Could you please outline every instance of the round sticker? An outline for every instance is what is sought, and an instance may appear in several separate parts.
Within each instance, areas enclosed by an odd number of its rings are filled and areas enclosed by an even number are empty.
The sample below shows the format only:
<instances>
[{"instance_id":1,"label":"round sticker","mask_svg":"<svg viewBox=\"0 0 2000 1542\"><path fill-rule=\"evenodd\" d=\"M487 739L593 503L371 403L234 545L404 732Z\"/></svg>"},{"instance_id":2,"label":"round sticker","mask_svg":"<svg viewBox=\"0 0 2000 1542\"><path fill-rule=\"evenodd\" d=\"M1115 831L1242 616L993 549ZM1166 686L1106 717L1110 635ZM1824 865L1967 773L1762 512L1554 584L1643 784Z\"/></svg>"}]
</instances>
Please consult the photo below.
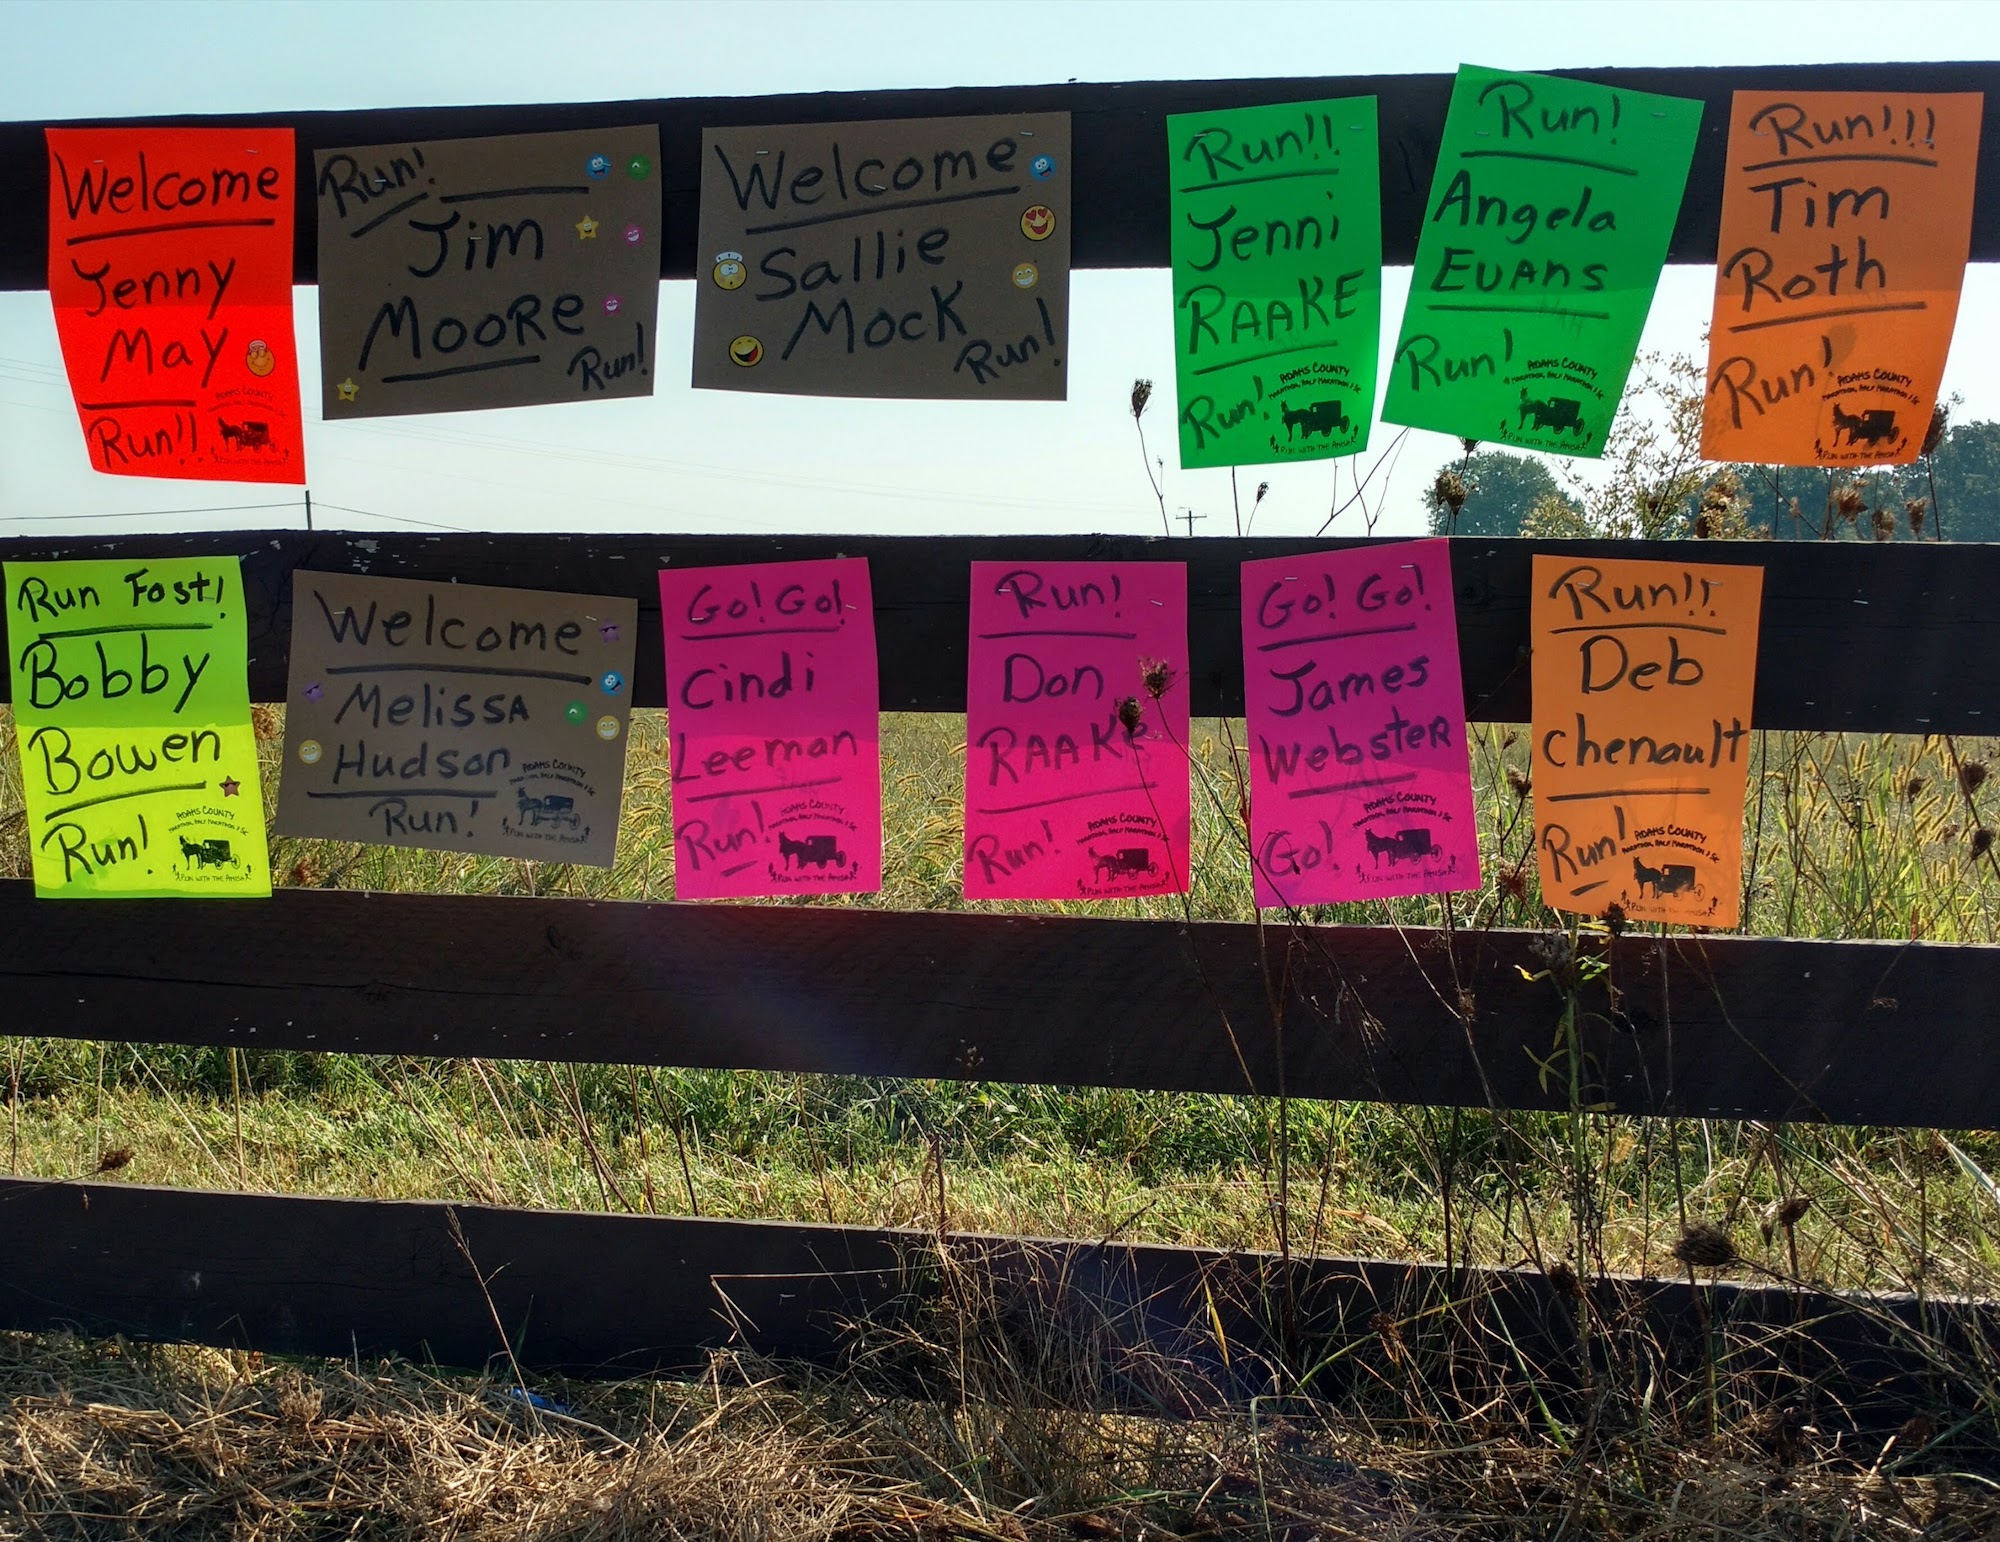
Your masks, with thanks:
<instances>
[{"instance_id":1,"label":"round sticker","mask_svg":"<svg viewBox=\"0 0 2000 1542\"><path fill-rule=\"evenodd\" d=\"M607 295L603 302L603 310L607 315L616 314L621 306L620 296L614 295Z\"/></svg>"},{"instance_id":2,"label":"round sticker","mask_svg":"<svg viewBox=\"0 0 2000 1542\"><path fill-rule=\"evenodd\" d=\"M317 740L308 739L301 742L298 748L299 757L302 763L309 765L316 764L322 757L322 746Z\"/></svg>"},{"instance_id":3,"label":"round sticker","mask_svg":"<svg viewBox=\"0 0 2000 1542\"><path fill-rule=\"evenodd\" d=\"M644 233L642 228L637 223L626 226L623 234L627 244L638 245L643 239Z\"/></svg>"},{"instance_id":4,"label":"round sticker","mask_svg":"<svg viewBox=\"0 0 2000 1542\"><path fill-rule=\"evenodd\" d=\"M747 270L741 253L730 251L718 253L712 273L713 281L724 290L734 290L741 287L747 280Z\"/></svg>"},{"instance_id":5,"label":"round sticker","mask_svg":"<svg viewBox=\"0 0 2000 1542\"><path fill-rule=\"evenodd\" d=\"M651 166L650 159L642 155L638 155L631 158L627 164L627 170L630 177L635 180L641 180L650 174Z\"/></svg>"},{"instance_id":6,"label":"round sticker","mask_svg":"<svg viewBox=\"0 0 2000 1542\"><path fill-rule=\"evenodd\" d=\"M601 153L590 156L586 164L587 174L594 179L601 179L607 176L611 168L611 163L609 157Z\"/></svg>"},{"instance_id":7,"label":"round sticker","mask_svg":"<svg viewBox=\"0 0 2000 1542\"><path fill-rule=\"evenodd\" d=\"M583 701L573 701L565 707L565 718L572 724L582 724L588 717L587 707Z\"/></svg>"},{"instance_id":8,"label":"round sticker","mask_svg":"<svg viewBox=\"0 0 2000 1542\"><path fill-rule=\"evenodd\" d=\"M1056 216L1050 208L1038 204L1027 209L1021 217L1021 229L1030 240L1043 241L1053 234L1056 227Z\"/></svg>"},{"instance_id":9,"label":"round sticker","mask_svg":"<svg viewBox=\"0 0 2000 1542\"><path fill-rule=\"evenodd\" d=\"M620 731L618 718L608 715L600 718L596 725L596 732L601 739L609 741L615 739Z\"/></svg>"},{"instance_id":10,"label":"round sticker","mask_svg":"<svg viewBox=\"0 0 2000 1542\"><path fill-rule=\"evenodd\" d=\"M600 681L601 689L608 694L615 694L621 689L624 682L622 677L617 671L607 671L602 676Z\"/></svg>"},{"instance_id":11,"label":"round sticker","mask_svg":"<svg viewBox=\"0 0 2000 1542\"><path fill-rule=\"evenodd\" d=\"M1056 159L1051 155L1043 154L1035 157L1030 164L1030 174L1034 179L1045 181L1053 177L1057 168Z\"/></svg>"},{"instance_id":12,"label":"round sticker","mask_svg":"<svg viewBox=\"0 0 2000 1542\"><path fill-rule=\"evenodd\" d=\"M275 368L276 361L266 342L261 339L250 341L246 356L246 366L252 374L261 377L270 375Z\"/></svg>"},{"instance_id":13,"label":"round sticker","mask_svg":"<svg viewBox=\"0 0 2000 1542\"><path fill-rule=\"evenodd\" d=\"M728 354L732 361L743 367L752 367L759 363L763 355L762 344L758 338L746 334L733 338L728 347Z\"/></svg>"},{"instance_id":14,"label":"round sticker","mask_svg":"<svg viewBox=\"0 0 2000 1542\"><path fill-rule=\"evenodd\" d=\"M1038 280L1038 269L1035 264L1023 262L1015 266L1011 275L1013 285L1022 290L1033 288Z\"/></svg>"}]
</instances>

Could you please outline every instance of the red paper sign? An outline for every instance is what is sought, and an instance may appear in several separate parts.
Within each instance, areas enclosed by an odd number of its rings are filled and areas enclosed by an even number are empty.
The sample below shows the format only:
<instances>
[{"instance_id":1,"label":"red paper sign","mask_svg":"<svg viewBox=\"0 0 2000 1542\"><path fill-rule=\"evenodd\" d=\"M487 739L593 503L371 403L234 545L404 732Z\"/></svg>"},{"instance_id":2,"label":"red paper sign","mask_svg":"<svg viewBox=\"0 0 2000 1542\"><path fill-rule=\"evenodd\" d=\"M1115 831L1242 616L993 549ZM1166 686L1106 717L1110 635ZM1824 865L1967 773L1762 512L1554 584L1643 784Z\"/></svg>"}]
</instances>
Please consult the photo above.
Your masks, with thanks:
<instances>
[{"instance_id":1,"label":"red paper sign","mask_svg":"<svg viewBox=\"0 0 2000 1542\"><path fill-rule=\"evenodd\" d=\"M46 129L49 153L49 284L61 346L93 469L117 475L293 484L306 482L291 290L295 164L291 129Z\"/></svg>"},{"instance_id":2,"label":"red paper sign","mask_svg":"<svg viewBox=\"0 0 2000 1542\"><path fill-rule=\"evenodd\" d=\"M1243 564L1243 624L1255 899L1258 906L1301 905L1477 889L1480 875L1448 542L1428 540L1256 561Z\"/></svg>"},{"instance_id":3,"label":"red paper sign","mask_svg":"<svg viewBox=\"0 0 2000 1542\"><path fill-rule=\"evenodd\" d=\"M1077 899L1185 892L1188 887L1189 811L1186 565L1160 562L973 563L972 570L964 891L969 899Z\"/></svg>"},{"instance_id":4,"label":"red paper sign","mask_svg":"<svg viewBox=\"0 0 2000 1542\"><path fill-rule=\"evenodd\" d=\"M876 892L882 885L877 655L867 560L848 558L671 570L659 573L665 640L677 896L688 899Z\"/></svg>"}]
</instances>

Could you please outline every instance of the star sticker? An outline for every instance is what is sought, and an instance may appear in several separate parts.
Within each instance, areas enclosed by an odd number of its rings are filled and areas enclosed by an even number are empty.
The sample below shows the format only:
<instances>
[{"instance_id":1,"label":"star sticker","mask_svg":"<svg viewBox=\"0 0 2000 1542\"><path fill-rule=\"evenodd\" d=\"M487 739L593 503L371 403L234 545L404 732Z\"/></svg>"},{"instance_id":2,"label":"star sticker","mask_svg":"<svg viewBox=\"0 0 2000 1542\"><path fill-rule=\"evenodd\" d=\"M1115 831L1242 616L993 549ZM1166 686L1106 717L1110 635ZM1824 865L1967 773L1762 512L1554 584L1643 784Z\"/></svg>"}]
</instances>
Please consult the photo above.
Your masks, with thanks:
<instances>
[{"instance_id":1,"label":"star sticker","mask_svg":"<svg viewBox=\"0 0 2000 1542\"><path fill-rule=\"evenodd\" d=\"M225 778L220 784L222 795L226 797L233 797L238 795L240 790L240 784L235 778Z\"/></svg>"},{"instance_id":2,"label":"star sticker","mask_svg":"<svg viewBox=\"0 0 2000 1542\"><path fill-rule=\"evenodd\" d=\"M308 684L303 693L305 699L311 702L318 702L324 694L323 685L319 682L315 681Z\"/></svg>"},{"instance_id":3,"label":"star sticker","mask_svg":"<svg viewBox=\"0 0 2000 1542\"><path fill-rule=\"evenodd\" d=\"M337 399L343 402L353 402L357 400L358 392L358 385L350 377L337 384L336 389Z\"/></svg>"},{"instance_id":4,"label":"star sticker","mask_svg":"<svg viewBox=\"0 0 2000 1542\"><path fill-rule=\"evenodd\" d=\"M600 224L592 217L587 215L576 223L576 229L580 239L593 239L596 235Z\"/></svg>"},{"instance_id":5,"label":"star sticker","mask_svg":"<svg viewBox=\"0 0 2000 1542\"><path fill-rule=\"evenodd\" d=\"M604 623L600 629L603 642L614 642L618 640L620 633L620 629L617 623Z\"/></svg>"}]
</instances>

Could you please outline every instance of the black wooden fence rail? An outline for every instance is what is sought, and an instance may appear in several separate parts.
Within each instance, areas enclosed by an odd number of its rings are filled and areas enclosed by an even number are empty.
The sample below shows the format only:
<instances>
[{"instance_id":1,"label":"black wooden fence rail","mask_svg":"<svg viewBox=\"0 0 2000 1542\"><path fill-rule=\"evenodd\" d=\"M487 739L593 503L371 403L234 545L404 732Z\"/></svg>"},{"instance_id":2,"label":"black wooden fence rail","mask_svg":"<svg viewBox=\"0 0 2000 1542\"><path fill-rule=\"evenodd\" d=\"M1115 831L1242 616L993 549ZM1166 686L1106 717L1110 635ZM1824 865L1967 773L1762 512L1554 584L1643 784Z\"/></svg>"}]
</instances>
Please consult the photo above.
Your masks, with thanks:
<instances>
[{"instance_id":1,"label":"black wooden fence rail","mask_svg":"<svg viewBox=\"0 0 2000 1542\"><path fill-rule=\"evenodd\" d=\"M8 1031L92 1039L296 1050L710 1067L1238 1093L1525 1109L1567 1107L1567 1081L1542 1079L1561 1005L1554 983L1525 977L1562 965L1544 934L1354 926L1259 932L1253 925L784 906L704 905L283 890L267 902L42 902L21 882L0 883L0 990ZM1621 1112L1959 1128L1989 1126L2000 1109L2000 1056L1992 1051L1996 950L1975 946L1627 936L1611 946L1609 974L1582 989L1587 1100ZM1263 960L1289 979L1282 1072L1263 981Z\"/></svg>"},{"instance_id":2,"label":"black wooden fence rail","mask_svg":"<svg viewBox=\"0 0 2000 1542\"><path fill-rule=\"evenodd\" d=\"M1167 267L1168 224L1165 117L1239 106L1371 95L1379 101L1383 247L1390 263L1410 263L1425 210L1452 82L1448 74L1244 80L1069 84L619 102L449 107L92 120L105 126L174 125L293 127L299 156L295 278L304 284L317 278L313 153L317 149L431 139L656 123L661 131L664 278L688 278L695 273L700 147L704 127L1061 111L1072 113L1076 267ZM2000 63L1951 62L1571 70L1551 72L1624 88L1702 100L1702 128L1668 256L1675 263L1714 261L1731 95L1737 90L2000 93ZM0 122L0 289L44 288L47 269L47 165L42 122ZM2000 123L1990 111L1984 118L1971 248L1974 261L2000 258Z\"/></svg>"},{"instance_id":3,"label":"black wooden fence rail","mask_svg":"<svg viewBox=\"0 0 2000 1542\"><path fill-rule=\"evenodd\" d=\"M1173 539L1124 536L896 537L867 536L503 535L256 531L166 536L38 536L0 539L0 562L92 557L144 560L221 553L241 555L249 608L251 695L258 701L284 700L293 571L317 570L633 596L640 610L633 699L644 707L665 703L657 571L661 568L847 555L868 558L874 597L882 707L890 711L963 711L971 561L1157 560L1185 562L1189 572L1191 709L1198 715L1243 713L1239 568L1245 560L1368 544L1360 539ZM1452 553L1466 700L1474 720L1524 723L1530 717L1527 659L1531 558L1535 552L1561 553L1580 563L1608 557L1760 565L1766 570L1754 720L1769 729L1976 734L2000 730L2000 545L1931 543L1541 541L1456 538ZM0 701L10 688L0 670Z\"/></svg>"},{"instance_id":4,"label":"black wooden fence rail","mask_svg":"<svg viewBox=\"0 0 2000 1542\"><path fill-rule=\"evenodd\" d=\"M1843 1297L1815 1290L1601 1277L1588 1293L1597 1334L1613 1328L1641 1350L1605 1361L1580 1352L1576 1301L1541 1273L1323 1257L1294 1259L1160 1246L964 1236L789 1223L662 1218L0 1179L0 1235L27 1242L0 1255L0 1328L79 1331L352 1359L390 1354L449 1365L602 1375L699 1368L716 1348L840 1368L902 1390L925 1390L967 1370L922 1353L927 1317L948 1293L955 1325L930 1343L1001 1343L1017 1392L1184 1415L1292 1388L1278 1364L1318 1366L1307 1390L1361 1411L1381 1388L1436 1369L1407 1360L1448 1290L1460 1333L1449 1379L1467 1405L1510 1394L1565 1412L1586 1373L1596 1386L1623 1377L1666 1410L1702 1388L1713 1353L1730 1400L1780 1400L1866 1462L1919 1409L1947 1436L1993 1358L2000 1308L1947 1298ZM1960 1458L1991 1468L1977 1448Z\"/></svg>"}]
</instances>

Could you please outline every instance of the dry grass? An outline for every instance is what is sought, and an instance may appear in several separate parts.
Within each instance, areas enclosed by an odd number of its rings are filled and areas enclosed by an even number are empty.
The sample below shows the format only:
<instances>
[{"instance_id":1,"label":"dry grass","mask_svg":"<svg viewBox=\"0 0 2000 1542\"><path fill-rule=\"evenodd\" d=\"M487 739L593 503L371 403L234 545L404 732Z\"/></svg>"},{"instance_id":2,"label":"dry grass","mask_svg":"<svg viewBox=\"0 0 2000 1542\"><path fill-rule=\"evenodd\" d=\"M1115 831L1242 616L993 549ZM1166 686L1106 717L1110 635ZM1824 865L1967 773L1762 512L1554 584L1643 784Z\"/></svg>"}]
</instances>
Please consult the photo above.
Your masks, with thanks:
<instances>
[{"instance_id":1,"label":"dry grass","mask_svg":"<svg viewBox=\"0 0 2000 1542\"><path fill-rule=\"evenodd\" d=\"M1211 1537L1445 1539L1616 1538L1638 1542L1870 1538L1974 1539L2000 1535L2000 1494L1970 1479L1897 1477L1890 1469L1774 1452L1755 1429L1688 1443L1607 1442L1587 1454L1488 1426L1372 1425L1339 1410L1291 1405L1283 1417L1183 1423L959 1394L923 1403L869 1395L854 1384L717 1358L702 1379L541 1385L531 1403L494 1379L434 1374L405 1364L286 1363L226 1352L0 1335L0 1535L11 1539L419 1539L802 1539L1002 1539Z\"/></svg>"}]
</instances>

